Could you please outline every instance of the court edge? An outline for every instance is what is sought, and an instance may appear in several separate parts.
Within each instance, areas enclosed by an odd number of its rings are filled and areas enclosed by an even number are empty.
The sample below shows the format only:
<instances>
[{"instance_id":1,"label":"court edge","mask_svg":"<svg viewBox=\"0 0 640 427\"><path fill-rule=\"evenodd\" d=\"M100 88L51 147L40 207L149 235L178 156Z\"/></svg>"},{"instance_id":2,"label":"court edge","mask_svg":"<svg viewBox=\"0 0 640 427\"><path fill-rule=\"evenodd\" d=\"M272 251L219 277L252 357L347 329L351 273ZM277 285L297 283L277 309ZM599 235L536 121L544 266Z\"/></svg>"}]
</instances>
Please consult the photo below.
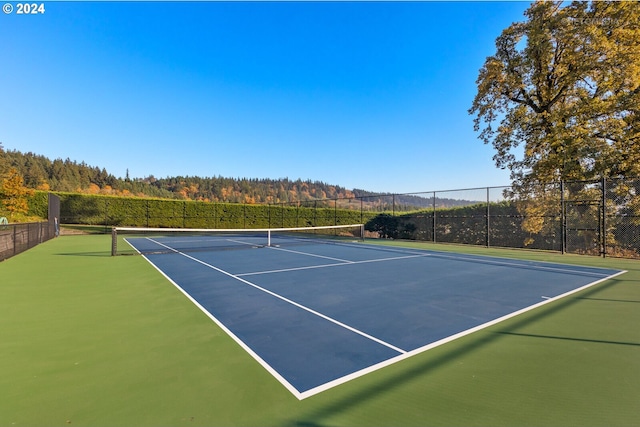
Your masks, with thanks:
<instances>
[{"instance_id":1,"label":"court edge","mask_svg":"<svg viewBox=\"0 0 640 427\"><path fill-rule=\"evenodd\" d=\"M308 390L301 393L221 322L151 261L134 247L137 252L159 272L208 317L212 320L275 378L292 394L299 400L303 400L378 370L458 339L522 314L586 289L628 272L623 270L580 287L551 298L542 296L543 301L508 314L445 338L378 363ZM177 250L176 253L183 254Z\"/></svg>"}]
</instances>

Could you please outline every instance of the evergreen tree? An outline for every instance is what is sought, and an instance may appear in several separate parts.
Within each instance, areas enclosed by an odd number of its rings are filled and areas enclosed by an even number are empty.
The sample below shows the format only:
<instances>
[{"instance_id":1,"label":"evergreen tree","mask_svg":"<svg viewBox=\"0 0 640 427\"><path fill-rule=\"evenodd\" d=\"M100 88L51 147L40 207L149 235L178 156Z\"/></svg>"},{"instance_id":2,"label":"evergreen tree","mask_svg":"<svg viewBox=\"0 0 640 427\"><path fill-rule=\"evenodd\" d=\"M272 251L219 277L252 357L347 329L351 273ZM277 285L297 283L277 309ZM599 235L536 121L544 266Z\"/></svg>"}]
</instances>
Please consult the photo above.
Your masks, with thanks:
<instances>
[{"instance_id":1,"label":"evergreen tree","mask_svg":"<svg viewBox=\"0 0 640 427\"><path fill-rule=\"evenodd\" d=\"M3 148L2 143L1 141L0 143L0 176L5 173L9 166L8 160L7 159L7 155Z\"/></svg>"}]
</instances>

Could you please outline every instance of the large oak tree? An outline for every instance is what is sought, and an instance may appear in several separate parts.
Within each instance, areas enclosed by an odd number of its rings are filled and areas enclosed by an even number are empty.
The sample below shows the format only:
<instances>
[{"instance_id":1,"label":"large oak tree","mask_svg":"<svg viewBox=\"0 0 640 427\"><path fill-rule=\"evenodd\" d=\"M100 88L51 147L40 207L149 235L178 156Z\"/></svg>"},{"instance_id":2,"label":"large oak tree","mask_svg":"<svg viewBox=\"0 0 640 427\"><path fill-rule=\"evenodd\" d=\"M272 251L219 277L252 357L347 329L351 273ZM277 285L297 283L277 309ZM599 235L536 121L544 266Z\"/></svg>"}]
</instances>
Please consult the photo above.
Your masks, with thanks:
<instances>
[{"instance_id":1,"label":"large oak tree","mask_svg":"<svg viewBox=\"0 0 640 427\"><path fill-rule=\"evenodd\" d=\"M525 13L527 20L510 25L497 39L495 54L487 58L477 78L477 94L469 111L473 115L476 129L485 143L492 144L496 151L494 158L496 166L510 169L515 191L526 193L535 185L562 180L581 180L608 177L640 176L640 2L576 2L566 5L562 2L534 2Z\"/></svg>"}]
</instances>

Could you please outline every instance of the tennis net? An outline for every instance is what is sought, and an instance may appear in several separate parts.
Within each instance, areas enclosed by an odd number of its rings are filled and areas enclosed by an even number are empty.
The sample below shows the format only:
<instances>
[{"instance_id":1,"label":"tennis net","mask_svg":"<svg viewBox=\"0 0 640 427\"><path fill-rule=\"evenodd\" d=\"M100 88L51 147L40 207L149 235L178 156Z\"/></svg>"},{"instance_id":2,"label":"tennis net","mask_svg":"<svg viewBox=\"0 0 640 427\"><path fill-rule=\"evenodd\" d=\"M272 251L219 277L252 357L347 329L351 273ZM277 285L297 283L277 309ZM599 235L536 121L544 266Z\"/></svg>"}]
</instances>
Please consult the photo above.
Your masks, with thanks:
<instances>
[{"instance_id":1,"label":"tennis net","mask_svg":"<svg viewBox=\"0 0 640 427\"><path fill-rule=\"evenodd\" d=\"M330 244L360 241L364 239L364 224L351 224L346 225L311 227L281 228L247 229L203 229L169 228L117 227L112 228L111 255L123 255L173 253L204 251L252 249L267 247L271 246L276 247L307 244L311 243L324 244Z\"/></svg>"}]
</instances>

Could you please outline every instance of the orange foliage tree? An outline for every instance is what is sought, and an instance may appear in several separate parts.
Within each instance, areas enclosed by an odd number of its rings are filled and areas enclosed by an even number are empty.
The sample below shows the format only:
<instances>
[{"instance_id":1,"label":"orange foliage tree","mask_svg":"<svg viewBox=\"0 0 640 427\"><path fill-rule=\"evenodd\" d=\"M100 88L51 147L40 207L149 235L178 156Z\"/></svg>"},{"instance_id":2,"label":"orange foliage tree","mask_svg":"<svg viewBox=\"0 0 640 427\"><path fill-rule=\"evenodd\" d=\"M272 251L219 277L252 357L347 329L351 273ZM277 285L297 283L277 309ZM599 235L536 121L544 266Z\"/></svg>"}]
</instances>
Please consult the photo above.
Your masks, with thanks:
<instances>
[{"instance_id":1,"label":"orange foliage tree","mask_svg":"<svg viewBox=\"0 0 640 427\"><path fill-rule=\"evenodd\" d=\"M26 214L29 209L27 198L34 194L34 190L26 188L24 185L24 178L20 174L16 168L10 168L4 179L0 182L0 202L11 218L16 214Z\"/></svg>"}]
</instances>

